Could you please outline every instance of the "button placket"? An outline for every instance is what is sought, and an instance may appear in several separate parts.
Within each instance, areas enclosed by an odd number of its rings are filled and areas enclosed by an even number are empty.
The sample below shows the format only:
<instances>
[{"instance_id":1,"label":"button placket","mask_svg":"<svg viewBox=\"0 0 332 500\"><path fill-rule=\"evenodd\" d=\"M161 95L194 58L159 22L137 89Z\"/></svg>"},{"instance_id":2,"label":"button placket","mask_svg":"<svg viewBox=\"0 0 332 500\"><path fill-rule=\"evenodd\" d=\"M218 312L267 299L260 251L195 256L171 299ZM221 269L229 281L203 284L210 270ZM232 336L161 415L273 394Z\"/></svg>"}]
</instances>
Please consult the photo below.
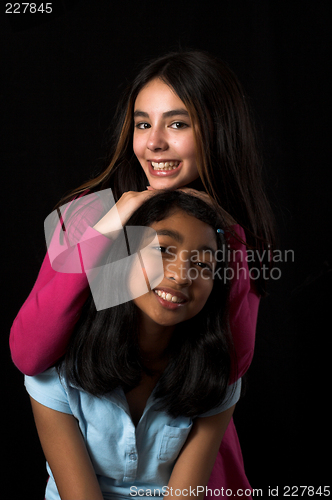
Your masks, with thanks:
<instances>
[{"instance_id":1,"label":"button placket","mask_svg":"<svg viewBox=\"0 0 332 500\"><path fill-rule=\"evenodd\" d=\"M138 463L138 455L136 445L136 440L135 427L130 417L128 415L128 432L127 436L126 457L126 461L125 474L123 478L123 482L128 482L132 481L136 479Z\"/></svg>"}]
</instances>

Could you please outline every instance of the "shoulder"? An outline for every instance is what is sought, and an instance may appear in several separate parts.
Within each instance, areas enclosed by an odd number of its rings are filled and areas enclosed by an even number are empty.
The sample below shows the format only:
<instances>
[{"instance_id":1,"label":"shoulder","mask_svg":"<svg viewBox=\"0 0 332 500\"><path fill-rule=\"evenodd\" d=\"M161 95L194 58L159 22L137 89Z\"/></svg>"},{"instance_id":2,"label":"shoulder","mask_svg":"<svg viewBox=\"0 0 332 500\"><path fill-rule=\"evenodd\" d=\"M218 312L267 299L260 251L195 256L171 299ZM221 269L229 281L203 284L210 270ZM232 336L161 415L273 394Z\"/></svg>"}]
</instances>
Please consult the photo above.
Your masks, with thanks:
<instances>
[{"instance_id":1,"label":"shoulder","mask_svg":"<svg viewBox=\"0 0 332 500\"><path fill-rule=\"evenodd\" d=\"M79 229L80 224L88 225L92 225L111 208L115 204L111 189L107 189L102 191L90 192L86 191L60 208L62 216L69 215L71 228L72 230Z\"/></svg>"},{"instance_id":2,"label":"shoulder","mask_svg":"<svg viewBox=\"0 0 332 500\"><path fill-rule=\"evenodd\" d=\"M35 376L25 376L24 382L27 391L31 397L42 405L61 412L72 414L70 407L66 384L62 378L61 380L56 368L51 368L40 374Z\"/></svg>"},{"instance_id":3,"label":"shoulder","mask_svg":"<svg viewBox=\"0 0 332 500\"><path fill-rule=\"evenodd\" d=\"M241 394L241 390L242 382L240 377L238 380L228 386L226 394L224 399L222 403L218 407L214 408L209 411L197 416L201 417L208 417L216 415L225 411L232 407L239 401Z\"/></svg>"},{"instance_id":4,"label":"shoulder","mask_svg":"<svg viewBox=\"0 0 332 500\"><path fill-rule=\"evenodd\" d=\"M230 245L230 246L234 246L237 247L242 245L246 245L246 236L245 231L241 225L237 224L233 224L226 229L225 235L227 240Z\"/></svg>"},{"instance_id":5,"label":"shoulder","mask_svg":"<svg viewBox=\"0 0 332 500\"><path fill-rule=\"evenodd\" d=\"M73 256L75 262L74 267L70 260L66 265L71 268L63 268L63 262L67 260L68 255L63 251L70 250L78 243L80 243L87 230L91 232L94 225L113 207L115 203L111 188L97 192L91 192L85 191L75 198L62 205L51 213L45 220L45 233L49 255L53 268L62 272L81 272L81 264L77 258L77 254ZM94 236L100 236L100 233L95 232ZM102 239L99 238L98 243Z\"/></svg>"}]
</instances>

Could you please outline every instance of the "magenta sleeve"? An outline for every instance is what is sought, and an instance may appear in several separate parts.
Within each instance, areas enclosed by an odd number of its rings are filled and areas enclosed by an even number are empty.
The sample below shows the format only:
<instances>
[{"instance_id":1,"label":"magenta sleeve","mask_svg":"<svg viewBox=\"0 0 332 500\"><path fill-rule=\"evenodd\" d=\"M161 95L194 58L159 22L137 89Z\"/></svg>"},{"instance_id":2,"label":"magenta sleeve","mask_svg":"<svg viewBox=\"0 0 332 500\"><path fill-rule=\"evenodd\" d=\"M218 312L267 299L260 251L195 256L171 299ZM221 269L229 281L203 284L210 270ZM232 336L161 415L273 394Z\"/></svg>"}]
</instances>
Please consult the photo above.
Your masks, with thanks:
<instances>
[{"instance_id":1,"label":"magenta sleeve","mask_svg":"<svg viewBox=\"0 0 332 500\"><path fill-rule=\"evenodd\" d=\"M47 253L44 260L35 284L27 299L21 308L12 326L10 334L10 346L13 362L24 374L32 376L42 372L54 364L65 352L71 334L81 312L82 307L89 295L88 281L85 272L77 273L65 273L54 271ZM89 268L96 264L100 256L111 244L111 240L100 234L92 228L88 227L77 246L82 245L86 241L85 250L86 260L89 256ZM88 241L93 241L95 245L88 245ZM89 255L86 248L90 249Z\"/></svg>"},{"instance_id":2,"label":"magenta sleeve","mask_svg":"<svg viewBox=\"0 0 332 500\"><path fill-rule=\"evenodd\" d=\"M88 282L84 267L90 268L98 264L100 258L111 245L112 241L92 228L104 213L104 209L97 194L89 198L82 198L77 206L77 214L74 209L72 215L74 221L71 225L66 218L66 233L61 244L60 233L63 229L62 220L56 224L53 235L48 245L48 251L45 257L36 281L31 292L16 316L11 329L9 341L12 358L15 365L25 374L32 376L42 372L54 364L65 352L70 336L79 317L83 306L90 293ZM52 254L58 254L57 260L52 258ZM70 268L68 262L72 264L76 258L75 265ZM52 268L50 257L54 263ZM84 252L84 261L81 260Z\"/></svg>"},{"instance_id":3,"label":"magenta sleeve","mask_svg":"<svg viewBox=\"0 0 332 500\"><path fill-rule=\"evenodd\" d=\"M253 357L255 342L256 327L260 298L255 289L254 280L250 279L250 275L248 265L248 256L245 243L246 240L244 231L238 224L232 228L243 242L239 241L235 236L231 235L227 238L232 257L229 264L231 270L230 272L232 277L231 282L230 300L229 315L230 327L237 360L233 360L233 368L232 381L243 376L250 366Z\"/></svg>"}]
</instances>

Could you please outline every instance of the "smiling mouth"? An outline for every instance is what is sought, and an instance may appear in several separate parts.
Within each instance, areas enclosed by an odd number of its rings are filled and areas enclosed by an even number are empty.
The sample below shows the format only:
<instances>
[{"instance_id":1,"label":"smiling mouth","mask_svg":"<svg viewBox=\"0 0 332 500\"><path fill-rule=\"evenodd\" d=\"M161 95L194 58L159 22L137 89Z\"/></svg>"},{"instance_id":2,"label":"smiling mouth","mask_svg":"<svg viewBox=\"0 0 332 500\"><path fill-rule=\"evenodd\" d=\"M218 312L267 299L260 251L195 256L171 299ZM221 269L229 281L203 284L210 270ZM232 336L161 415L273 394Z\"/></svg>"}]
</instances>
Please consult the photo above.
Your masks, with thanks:
<instances>
[{"instance_id":1,"label":"smiling mouth","mask_svg":"<svg viewBox=\"0 0 332 500\"><path fill-rule=\"evenodd\" d=\"M181 162L179 161L173 161L159 162L155 162L151 161L151 164L154 170L173 170L177 168Z\"/></svg>"},{"instance_id":2,"label":"smiling mouth","mask_svg":"<svg viewBox=\"0 0 332 500\"><path fill-rule=\"evenodd\" d=\"M184 303L185 301L185 300L168 292L165 292L161 290L156 290L155 288L154 292L160 297L169 302L176 303Z\"/></svg>"}]
</instances>

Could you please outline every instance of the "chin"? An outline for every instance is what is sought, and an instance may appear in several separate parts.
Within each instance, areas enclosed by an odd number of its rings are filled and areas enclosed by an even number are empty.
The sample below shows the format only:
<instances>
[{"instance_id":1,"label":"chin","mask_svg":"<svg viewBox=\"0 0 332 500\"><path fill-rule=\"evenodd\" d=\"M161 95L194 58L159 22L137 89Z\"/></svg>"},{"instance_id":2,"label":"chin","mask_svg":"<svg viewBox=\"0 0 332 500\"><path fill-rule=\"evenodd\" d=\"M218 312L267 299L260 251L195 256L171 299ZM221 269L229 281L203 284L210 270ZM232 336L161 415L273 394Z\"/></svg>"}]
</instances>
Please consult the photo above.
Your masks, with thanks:
<instances>
[{"instance_id":1,"label":"chin","mask_svg":"<svg viewBox=\"0 0 332 500\"><path fill-rule=\"evenodd\" d=\"M154 179L150 179L150 186L154 188L155 189L172 189L174 190L184 186L184 184L180 182L174 181L176 180L166 179L162 179L158 180Z\"/></svg>"}]
</instances>

